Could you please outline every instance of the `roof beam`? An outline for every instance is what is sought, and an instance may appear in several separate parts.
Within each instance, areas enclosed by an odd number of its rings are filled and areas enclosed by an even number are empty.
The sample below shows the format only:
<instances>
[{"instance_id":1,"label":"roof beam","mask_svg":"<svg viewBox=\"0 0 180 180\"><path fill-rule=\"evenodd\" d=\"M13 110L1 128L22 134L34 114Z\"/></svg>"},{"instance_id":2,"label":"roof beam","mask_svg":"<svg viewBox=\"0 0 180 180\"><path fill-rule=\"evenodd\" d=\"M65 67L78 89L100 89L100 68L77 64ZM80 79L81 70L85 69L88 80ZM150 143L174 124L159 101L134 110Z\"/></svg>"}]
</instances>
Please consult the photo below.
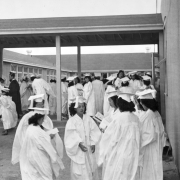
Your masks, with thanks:
<instances>
[{"instance_id":1,"label":"roof beam","mask_svg":"<svg viewBox=\"0 0 180 180\"><path fill-rule=\"evenodd\" d=\"M105 41L107 40L100 35L98 33L97 35L101 40Z\"/></svg>"}]
</instances>

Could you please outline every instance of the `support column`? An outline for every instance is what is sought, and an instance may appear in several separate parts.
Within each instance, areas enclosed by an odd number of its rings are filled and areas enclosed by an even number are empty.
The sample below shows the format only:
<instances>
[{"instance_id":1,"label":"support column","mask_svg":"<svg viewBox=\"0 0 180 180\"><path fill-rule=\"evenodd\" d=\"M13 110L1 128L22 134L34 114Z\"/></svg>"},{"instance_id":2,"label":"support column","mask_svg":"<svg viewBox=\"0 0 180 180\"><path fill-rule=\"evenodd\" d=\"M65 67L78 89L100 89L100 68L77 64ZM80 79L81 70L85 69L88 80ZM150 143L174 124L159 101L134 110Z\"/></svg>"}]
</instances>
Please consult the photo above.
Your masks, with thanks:
<instances>
[{"instance_id":1,"label":"support column","mask_svg":"<svg viewBox=\"0 0 180 180\"><path fill-rule=\"evenodd\" d=\"M151 80L153 87L155 84L155 65L154 54L152 52L152 82Z\"/></svg>"},{"instance_id":2,"label":"support column","mask_svg":"<svg viewBox=\"0 0 180 180\"><path fill-rule=\"evenodd\" d=\"M77 47L77 64L78 76L80 79L81 81L81 47L79 44Z\"/></svg>"},{"instance_id":3,"label":"support column","mask_svg":"<svg viewBox=\"0 0 180 180\"><path fill-rule=\"evenodd\" d=\"M166 69L166 63L164 62L160 64L160 96L161 110L161 114L163 121L164 123L165 121L165 116L166 118L165 109L165 85ZM164 57L164 41L163 32L162 32L160 33L159 34L159 60L162 60Z\"/></svg>"},{"instance_id":4,"label":"support column","mask_svg":"<svg viewBox=\"0 0 180 180\"><path fill-rule=\"evenodd\" d=\"M0 77L2 77L3 73L3 48L0 48Z\"/></svg>"},{"instance_id":5,"label":"support column","mask_svg":"<svg viewBox=\"0 0 180 180\"><path fill-rule=\"evenodd\" d=\"M61 47L60 36L56 36L56 73L57 89L57 120L60 121L61 121L61 117L62 105L61 88Z\"/></svg>"}]
</instances>

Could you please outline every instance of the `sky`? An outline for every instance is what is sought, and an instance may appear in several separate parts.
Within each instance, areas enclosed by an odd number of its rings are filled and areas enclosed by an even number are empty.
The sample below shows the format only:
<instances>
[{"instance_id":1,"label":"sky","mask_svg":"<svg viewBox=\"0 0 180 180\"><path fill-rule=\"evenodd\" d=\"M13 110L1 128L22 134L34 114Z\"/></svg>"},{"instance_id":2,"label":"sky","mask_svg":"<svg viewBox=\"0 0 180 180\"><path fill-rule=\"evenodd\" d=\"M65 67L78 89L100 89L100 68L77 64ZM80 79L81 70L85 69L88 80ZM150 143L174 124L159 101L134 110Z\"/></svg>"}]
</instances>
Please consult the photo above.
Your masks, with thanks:
<instances>
[{"instance_id":1,"label":"sky","mask_svg":"<svg viewBox=\"0 0 180 180\"><path fill-rule=\"evenodd\" d=\"M25 18L60 17L86 16L92 16L115 15L140 14L151 14L156 13L156 1L157 3L157 12L160 12L160 6L161 0L0 0L0 19L10 19ZM82 47L81 51L82 54L105 53L121 53L142 52L146 52L146 48L150 48L150 52L154 52L157 48L156 46L154 49L154 45L147 45L143 46L114 46L92 47ZM39 54L55 54L55 48L35 48L37 49L30 48L32 51L32 55ZM78 49L74 48L62 48L62 54L76 54ZM17 49L9 49L20 53L27 54L27 48L23 49L15 48Z\"/></svg>"}]
</instances>

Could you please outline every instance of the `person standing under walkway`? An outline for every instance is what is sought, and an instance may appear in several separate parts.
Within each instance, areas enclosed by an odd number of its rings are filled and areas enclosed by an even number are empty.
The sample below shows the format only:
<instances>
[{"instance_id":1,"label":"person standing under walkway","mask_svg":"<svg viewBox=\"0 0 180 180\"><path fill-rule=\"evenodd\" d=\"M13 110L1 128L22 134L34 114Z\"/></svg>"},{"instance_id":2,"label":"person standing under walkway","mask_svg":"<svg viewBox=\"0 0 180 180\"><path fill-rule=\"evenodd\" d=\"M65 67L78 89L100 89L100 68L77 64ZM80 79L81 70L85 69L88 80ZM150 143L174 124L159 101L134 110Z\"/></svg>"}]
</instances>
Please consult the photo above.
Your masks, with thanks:
<instances>
[{"instance_id":1,"label":"person standing under walkway","mask_svg":"<svg viewBox=\"0 0 180 180\"><path fill-rule=\"evenodd\" d=\"M101 112L99 113L103 114L103 110L104 96L104 87L103 82L99 80L101 78L99 76L99 79L95 75L95 79L92 83L94 92L95 100L95 115L97 112Z\"/></svg>"},{"instance_id":2,"label":"person standing under walkway","mask_svg":"<svg viewBox=\"0 0 180 180\"><path fill-rule=\"evenodd\" d=\"M20 90L20 88L19 84L15 78L15 74L14 72L10 72L9 74L9 78L10 82L9 88L10 92L9 90L9 96L13 97L12 98L12 101L15 103L16 107L17 115L18 113L18 117L19 119L22 113L21 106Z\"/></svg>"}]
</instances>

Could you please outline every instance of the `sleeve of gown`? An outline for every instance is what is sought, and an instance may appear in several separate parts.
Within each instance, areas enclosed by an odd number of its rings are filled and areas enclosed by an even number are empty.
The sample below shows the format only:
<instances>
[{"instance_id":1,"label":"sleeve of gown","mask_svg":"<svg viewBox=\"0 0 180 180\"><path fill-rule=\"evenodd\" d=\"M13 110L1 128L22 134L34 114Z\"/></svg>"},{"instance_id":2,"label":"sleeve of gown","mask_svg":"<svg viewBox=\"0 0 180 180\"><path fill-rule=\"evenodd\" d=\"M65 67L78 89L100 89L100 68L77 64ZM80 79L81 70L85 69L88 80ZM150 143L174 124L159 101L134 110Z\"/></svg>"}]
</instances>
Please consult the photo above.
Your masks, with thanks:
<instances>
[{"instance_id":1,"label":"sleeve of gown","mask_svg":"<svg viewBox=\"0 0 180 180\"><path fill-rule=\"evenodd\" d=\"M87 101L89 99L91 92L93 88L91 83L88 83L87 86L88 86L87 89L83 90L86 92L84 92L85 98Z\"/></svg>"},{"instance_id":2,"label":"sleeve of gown","mask_svg":"<svg viewBox=\"0 0 180 180\"><path fill-rule=\"evenodd\" d=\"M38 143L43 150L44 148L44 152L45 150L50 157L52 163L55 163L57 160L57 156L58 158L57 154L50 141L50 137L40 136L38 138ZM47 136L49 136L48 134Z\"/></svg>"},{"instance_id":3,"label":"sleeve of gown","mask_svg":"<svg viewBox=\"0 0 180 180\"><path fill-rule=\"evenodd\" d=\"M157 139L157 135L155 131L155 129L152 118L147 118L144 123L142 128L141 139L141 147L143 147L153 142Z\"/></svg>"},{"instance_id":4,"label":"sleeve of gown","mask_svg":"<svg viewBox=\"0 0 180 180\"><path fill-rule=\"evenodd\" d=\"M94 121L95 120L92 120L89 116L90 120L89 118L90 122L90 144L92 145L96 145L98 142L100 138L101 134L101 133L98 127Z\"/></svg>"},{"instance_id":5,"label":"sleeve of gown","mask_svg":"<svg viewBox=\"0 0 180 180\"><path fill-rule=\"evenodd\" d=\"M46 91L46 93L55 97L55 95L51 87L46 81L42 79L43 83L43 86Z\"/></svg>"},{"instance_id":6,"label":"sleeve of gown","mask_svg":"<svg viewBox=\"0 0 180 180\"><path fill-rule=\"evenodd\" d=\"M102 138L100 142L99 148L99 152L98 165L100 166L103 162L105 157L113 146L115 142L114 136L118 129L115 123L116 122L114 122L110 124L103 135L102 134Z\"/></svg>"},{"instance_id":7,"label":"sleeve of gown","mask_svg":"<svg viewBox=\"0 0 180 180\"><path fill-rule=\"evenodd\" d=\"M82 140L78 133L77 132L76 128L72 121L70 120L69 120L66 125L65 131L65 135L64 140L66 151L68 155L68 156L72 156L76 155L79 147L79 143L83 141Z\"/></svg>"}]
</instances>

